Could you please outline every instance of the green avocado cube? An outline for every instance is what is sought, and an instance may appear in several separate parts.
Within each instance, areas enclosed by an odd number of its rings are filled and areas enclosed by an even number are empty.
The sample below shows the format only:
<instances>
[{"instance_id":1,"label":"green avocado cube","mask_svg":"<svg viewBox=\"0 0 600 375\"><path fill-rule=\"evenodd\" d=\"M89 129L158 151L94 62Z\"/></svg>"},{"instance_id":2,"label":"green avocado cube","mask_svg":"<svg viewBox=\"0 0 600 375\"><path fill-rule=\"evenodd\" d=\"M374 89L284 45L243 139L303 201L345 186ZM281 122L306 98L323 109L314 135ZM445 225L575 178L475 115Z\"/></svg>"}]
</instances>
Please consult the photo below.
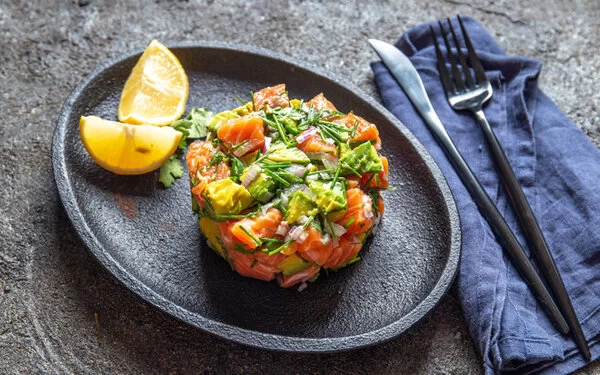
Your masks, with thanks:
<instances>
[{"instance_id":1,"label":"green avocado cube","mask_svg":"<svg viewBox=\"0 0 600 375\"><path fill-rule=\"evenodd\" d=\"M237 184L230 179L225 179L223 180L215 181L208 184L205 190L207 208L211 209L216 216L232 214L238 214L249 206L253 201L252 197L244 186Z\"/></svg>"},{"instance_id":2,"label":"green avocado cube","mask_svg":"<svg viewBox=\"0 0 600 375\"><path fill-rule=\"evenodd\" d=\"M383 170L383 165L376 150L370 142L365 142L348 152L340 158L339 162L341 166L341 172L343 175L359 173L359 174L379 172Z\"/></svg>"},{"instance_id":3,"label":"green avocado cube","mask_svg":"<svg viewBox=\"0 0 600 375\"><path fill-rule=\"evenodd\" d=\"M310 180L307 183L310 189L316 196L315 201L320 211L326 214L332 212L343 210L347 208L347 204L345 186L343 182L337 181L333 187L331 181Z\"/></svg>"},{"instance_id":4,"label":"green avocado cube","mask_svg":"<svg viewBox=\"0 0 600 375\"><path fill-rule=\"evenodd\" d=\"M338 154L338 158L342 158L343 157L351 151L351 149L346 143L342 143L339 145Z\"/></svg>"},{"instance_id":5,"label":"green avocado cube","mask_svg":"<svg viewBox=\"0 0 600 375\"><path fill-rule=\"evenodd\" d=\"M283 275L288 276L300 271L308 267L309 263L296 254L292 254L285 259L276 266L282 271Z\"/></svg>"},{"instance_id":6,"label":"green avocado cube","mask_svg":"<svg viewBox=\"0 0 600 375\"><path fill-rule=\"evenodd\" d=\"M303 215L307 217L315 215L319 212L316 204L307 194L302 191L298 190L291 194L289 200L286 217L286 221L290 224L296 223L299 219Z\"/></svg>"},{"instance_id":7,"label":"green avocado cube","mask_svg":"<svg viewBox=\"0 0 600 375\"><path fill-rule=\"evenodd\" d=\"M222 122L225 120L233 118L238 118L241 116L236 113L232 111L225 111L219 113L215 115L207 126L209 131L216 133Z\"/></svg>"},{"instance_id":8,"label":"green avocado cube","mask_svg":"<svg viewBox=\"0 0 600 375\"><path fill-rule=\"evenodd\" d=\"M270 152L266 158L274 162L289 162L297 164L306 165L310 163L309 157L303 152L299 149L295 147L288 148L283 145L275 145L270 148Z\"/></svg>"},{"instance_id":9,"label":"green avocado cube","mask_svg":"<svg viewBox=\"0 0 600 375\"><path fill-rule=\"evenodd\" d=\"M248 185L248 190L253 198L258 201L262 203L266 203L270 199L271 199L276 188L276 182L269 176L264 173L260 173L258 177L254 181Z\"/></svg>"},{"instance_id":10,"label":"green avocado cube","mask_svg":"<svg viewBox=\"0 0 600 375\"><path fill-rule=\"evenodd\" d=\"M285 117L280 119L281 124L282 124L287 131L295 135L299 134L301 131L298 129L297 125L297 121L289 117Z\"/></svg>"}]
</instances>

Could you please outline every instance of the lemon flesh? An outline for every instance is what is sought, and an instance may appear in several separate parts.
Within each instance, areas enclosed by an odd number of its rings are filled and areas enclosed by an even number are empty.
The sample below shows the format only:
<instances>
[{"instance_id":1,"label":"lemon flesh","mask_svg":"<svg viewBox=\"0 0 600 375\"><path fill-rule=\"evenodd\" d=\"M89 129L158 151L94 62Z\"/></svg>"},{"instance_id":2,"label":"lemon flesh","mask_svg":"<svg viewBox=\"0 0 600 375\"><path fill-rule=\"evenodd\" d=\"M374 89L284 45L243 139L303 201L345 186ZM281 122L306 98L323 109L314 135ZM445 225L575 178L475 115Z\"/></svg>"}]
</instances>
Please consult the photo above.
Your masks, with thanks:
<instances>
[{"instance_id":1,"label":"lemon flesh","mask_svg":"<svg viewBox=\"0 0 600 375\"><path fill-rule=\"evenodd\" d=\"M184 112L189 90L188 78L181 64L175 55L159 42L154 39L146 49L132 70L126 82L122 92L118 109L118 117L119 121L132 124L145 124L161 126L166 125L180 118Z\"/></svg>"},{"instance_id":2,"label":"lemon flesh","mask_svg":"<svg viewBox=\"0 0 600 375\"><path fill-rule=\"evenodd\" d=\"M169 159L177 149L182 133L177 131L170 127L158 127L150 125L131 125L105 120L96 116L81 116L80 121L80 137L85 148L95 162L102 167L114 173L122 175L134 175L143 174L157 169Z\"/></svg>"}]
</instances>

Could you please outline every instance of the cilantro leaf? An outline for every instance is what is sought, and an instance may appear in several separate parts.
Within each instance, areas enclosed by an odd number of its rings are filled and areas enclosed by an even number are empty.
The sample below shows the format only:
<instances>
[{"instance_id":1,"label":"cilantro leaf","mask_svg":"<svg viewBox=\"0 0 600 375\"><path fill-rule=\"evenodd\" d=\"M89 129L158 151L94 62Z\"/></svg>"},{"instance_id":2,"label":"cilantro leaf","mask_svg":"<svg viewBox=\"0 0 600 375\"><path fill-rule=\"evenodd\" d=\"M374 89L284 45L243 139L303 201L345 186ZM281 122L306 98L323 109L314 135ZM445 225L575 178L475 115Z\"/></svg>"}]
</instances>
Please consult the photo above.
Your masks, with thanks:
<instances>
[{"instance_id":1,"label":"cilantro leaf","mask_svg":"<svg viewBox=\"0 0 600 375\"><path fill-rule=\"evenodd\" d=\"M193 108L188 115L184 118L174 121L170 126L174 128L174 129L183 133L182 139L179 144L180 148L184 149L188 144L187 139L193 139L204 138L207 134L207 128L208 124L213 117L213 113L204 108Z\"/></svg>"},{"instance_id":2,"label":"cilantro leaf","mask_svg":"<svg viewBox=\"0 0 600 375\"><path fill-rule=\"evenodd\" d=\"M189 129L189 133L187 137L193 139L202 138L206 137L207 133L207 127L209 123L213 116L213 113L208 110L204 108L193 108L185 119L192 121L192 124Z\"/></svg>"},{"instance_id":3,"label":"cilantro leaf","mask_svg":"<svg viewBox=\"0 0 600 375\"><path fill-rule=\"evenodd\" d=\"M159 173L159 177L158 181L163 184L164 188L169 188L174 182L176 178L179 178L183 176L183 166L181 162L178 157L178 152L168 159L166 163L161 166Z\"/></svg>"},{"instance_id":4,"label":"cilantro leaf","mask_svg":"<svg viewBox=\"0 0 600 375\"><path fill-rule=\"evenodd\" d=\"M183 177L183 166L179 158L182 152L188 145L188 139L204 138L207 134L207 126L213 116L213 113L204 108L193 108L186 117L175 121L170 124L171 127L183 134L178 146L180 151L176 152L166 163L161 166L158 180L165 188L169 188L177 178Z\"/></svg>"},{"instance_id":5,"label":"cilantro leaf","mask_svg":"<svg viewBox=\"0 0 600 375\"><path fill-rule=\"evenodd\" d=\"M185 119L181 119L173 122L170 126L176 130L182 133L182 136L178 146L181 149L185 149L187 146L187 139L189 135L189 130L191 125L191 121Z\"/></svg>"}]
</instances>

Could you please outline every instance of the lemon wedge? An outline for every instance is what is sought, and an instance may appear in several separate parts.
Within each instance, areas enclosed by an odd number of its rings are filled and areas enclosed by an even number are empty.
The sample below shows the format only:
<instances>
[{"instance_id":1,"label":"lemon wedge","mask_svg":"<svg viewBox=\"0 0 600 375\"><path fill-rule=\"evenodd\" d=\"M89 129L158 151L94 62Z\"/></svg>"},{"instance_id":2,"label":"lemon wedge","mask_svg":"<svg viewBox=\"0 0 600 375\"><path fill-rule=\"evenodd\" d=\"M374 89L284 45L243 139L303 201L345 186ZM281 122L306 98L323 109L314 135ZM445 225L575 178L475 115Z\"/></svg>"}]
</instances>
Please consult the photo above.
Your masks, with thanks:
<instances>
[{"instance_id":1,"label":"lemon wedge","mask_svg":"<svg viewBox=\"0 0 600 375\"><path fill-rule=\"evenodd\" d=\"M153 40L148 46L132 70L126 82L122 92L118 109L118 117L119 121L132 124L145 124L161 126L166 125L180 118L184 112L189 90L188 78L180 62L174 54L158 41Z\"/></svg>"},{"instance_id":2,"label":"lemon wedge","mask_svg":"<svg viewBox=\"0 0 600 375\"><path fill-rule=\"evenodd\" d=\"M183 134L170 127L158 127L150 125L131 125L105 120L96 116L81 116L80 121L80 137L85 148L95 162L103 168L120 175L134 175L143 174L155 170L165 163L176 150Z\"/></svg>"}]
</instances>

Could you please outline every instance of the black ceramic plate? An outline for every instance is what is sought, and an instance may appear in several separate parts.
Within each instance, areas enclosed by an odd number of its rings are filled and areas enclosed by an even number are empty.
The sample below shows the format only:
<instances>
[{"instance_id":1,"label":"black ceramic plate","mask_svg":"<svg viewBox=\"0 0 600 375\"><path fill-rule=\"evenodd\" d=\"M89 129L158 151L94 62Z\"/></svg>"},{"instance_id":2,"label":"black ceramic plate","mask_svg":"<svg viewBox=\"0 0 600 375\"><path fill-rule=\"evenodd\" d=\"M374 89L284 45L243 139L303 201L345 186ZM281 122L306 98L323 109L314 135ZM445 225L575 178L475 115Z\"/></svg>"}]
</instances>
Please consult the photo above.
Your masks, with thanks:
<instances>
[{"instance_id":1,"label":"black ceramic plate","mask_svg":"<svg viewBox=\"0 0 600 375\"><path fill-rule=\"evenodd\" d=\"M342 112L351 110L377 124L383 141L383 153L390 159L390 182L397 190L384 192L386 211L378 232L361 254L362 261L337 272L324 275L300 293L295 289L281 289L278 285L241 277L207 247L191 210L188 177L181 178L168 190L158 186L156 173L139 176L117 176L98 167L87 154L78 135L78 120L81 115L96 115L115 121L120 92L140 53L133 54L105 63L85 78L67 100L60 115L53 141L53 165L55 178L66 212L84 243L100 262L129 289L158 308L194 326L227 339L252 346L288 351L319 352L338 351L370 345L387 340L404 332L434 307L449 288L457 269L460 250L459 220L451 194L443 176L431 157L405 127L380 105L345 82L272 52L247 47L210 43L196 43L171 47L189 75L190 93L187 107L203 106L217 112L238 106L235 96L249 97L250 91L283 82L287 84L291 97L309 98L322 91Z\"/></svg>"}]
</instances>

